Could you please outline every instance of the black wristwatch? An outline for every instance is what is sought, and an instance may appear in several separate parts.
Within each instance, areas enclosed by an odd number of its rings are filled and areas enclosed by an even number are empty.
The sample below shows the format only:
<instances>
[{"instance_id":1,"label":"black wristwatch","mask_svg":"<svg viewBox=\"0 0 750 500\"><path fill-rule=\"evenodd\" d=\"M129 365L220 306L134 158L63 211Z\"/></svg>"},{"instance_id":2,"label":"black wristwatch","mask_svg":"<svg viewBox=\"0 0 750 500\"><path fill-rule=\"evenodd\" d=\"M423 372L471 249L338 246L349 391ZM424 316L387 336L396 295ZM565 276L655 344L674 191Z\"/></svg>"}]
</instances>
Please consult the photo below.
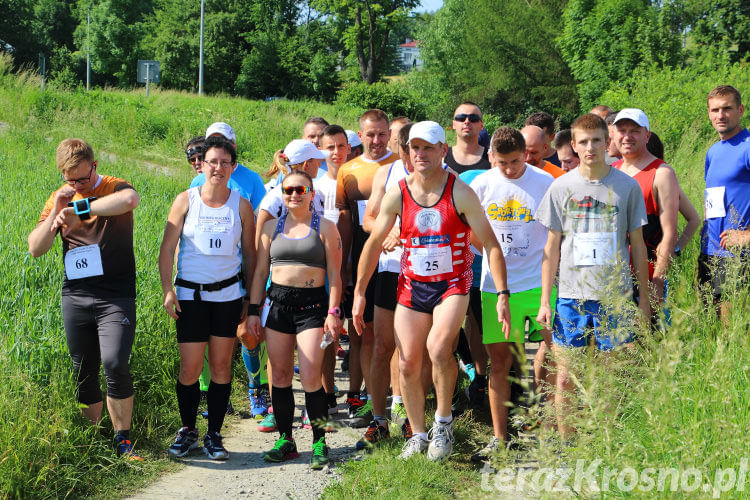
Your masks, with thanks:
<instances>
[{"instance_id":1,"label":"black wristwatch","mask_svg":"<svg viewBox=\"0 0 750 500\"><path fill-rule=\"evenodd\" d=\"M507 295L509 298L511 294L509 290L508 289L504 289L497 292L498 297L501 295Z\"/></svg>"},{"instance_id":2,"label":"black wristwatch","mask_svg":"<svg viewBox=\"0 0 750 500\"><path fill-rule=\"evenodd\" d=\"M91 212L90 203L98 198L95 197L91 197L69 202L68 205L69 207L73 207L76 215L78 216L80 220L85 220L91 218Z\"/></svg>"}]
</instances>

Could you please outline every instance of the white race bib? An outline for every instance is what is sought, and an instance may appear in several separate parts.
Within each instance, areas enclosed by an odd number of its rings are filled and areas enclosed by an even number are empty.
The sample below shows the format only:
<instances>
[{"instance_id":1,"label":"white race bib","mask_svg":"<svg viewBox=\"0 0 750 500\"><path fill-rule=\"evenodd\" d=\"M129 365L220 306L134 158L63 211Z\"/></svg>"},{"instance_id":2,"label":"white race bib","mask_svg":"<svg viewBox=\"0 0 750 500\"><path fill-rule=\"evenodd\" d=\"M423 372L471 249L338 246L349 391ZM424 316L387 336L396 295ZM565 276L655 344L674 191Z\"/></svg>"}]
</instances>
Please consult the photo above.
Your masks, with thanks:
<instances>
[{"instance_id":1,"label":"white race bib","mask_svg":"<svg viewBox=\"0 0 750 500\"><path fill-rule=\"evenodd\" d=\"M103 272L100 247L96 244L73 248L67 252L64 259L65 272L69 280L81 279L93 276L101 276Z\"/></svg>"},{"instance_id":2,"label":"white race bib","mask_svg":"<svg viewBox=\"0 0 750 500\"><path fill-rule=\"evenodd\" d=\"M262 327L265 327L269 313L272 302L270 298L266 297L264 303L260 312L260 323Z\"/></svg>"},{"instance_id":3,"label":"white race bib","mask_svg":"<svg viewBox=\"0 0 750 500\"><path fill-rule=\"evenodd\" d=\"M530 245L527 223L512 223L504 222L500 223L494 222L492 226L497 239L503 250L504 255L515 253L519 253L520 250L528 249Z\"/></svg>"},{"instance_id":4,"label":"white race bib","mask_svg":"<svg viewBox=\"0 0 750 500\"><path fill-rule=\"evenodd\" d=\"M452 255L450 245L445 247L423 248L410 248L410 254L411 268L416 275L421 276L428 277L451 272L453 271Z\"/></svg>"},{"instance_id":5,"label":"white race bib","mask_svg":"<svg viewBox=\"0 0 750 500\"><path fill-rule=\"evenodd\" d=\"M722 218L726 216L725 203L724 205L725 186L718 186L720 187L705 188L705 219L716 218Z\"/></svg>"},{"instance_id":6,"label":"white race bib","mask_svg":"<svg viewBox=\"0 0 750 500\"><path fill-rule=\"evenodd\" d=\"M363 221L367 203L368 200L357 200L358 209L359 223L360 226L363 226Z\"/></svg>"},{"instance_id":7,"label":"white race bib","mask_svg":"<svg viewBox=\"0 0 750 500\"><path fill-rule=\"evenodd\" d=\"M233 242L231 236L231 221L218 221L217 219L200 217L195 227L194 239L196 246L201 253L205 255L215 255L228 256L234 254Z\"/></svg>"},{"instance_id":8,"label":"white race bib","mask_svg":"<svg viewBox=\"0 0 750 500\"><path fill-rule=\"evenodd\" d=\"M589 233L575 233L573 236L574 262L576 266L610 265L616 263L616 232L591 232Z\"/></svg>"}]
</instances>

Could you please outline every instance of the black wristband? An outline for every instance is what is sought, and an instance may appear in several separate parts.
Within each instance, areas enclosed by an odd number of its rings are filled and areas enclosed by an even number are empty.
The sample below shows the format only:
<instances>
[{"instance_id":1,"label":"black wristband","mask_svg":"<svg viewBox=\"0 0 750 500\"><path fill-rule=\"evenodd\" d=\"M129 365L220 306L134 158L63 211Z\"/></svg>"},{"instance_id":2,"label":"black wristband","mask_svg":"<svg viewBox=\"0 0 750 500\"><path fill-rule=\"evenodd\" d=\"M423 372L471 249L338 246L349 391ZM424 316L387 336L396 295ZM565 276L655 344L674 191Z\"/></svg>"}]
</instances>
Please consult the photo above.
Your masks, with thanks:
<instances>
[{"instance_id":1,"label":"black wristband","mask_svg":"<svg viewBox=\"0 0 750 500\"><path fill-rule=\"evenodd\" d=\"M260 305L251 303L247 305L247 314L250 316L259 316L259 306Z\"/></svg>"},{"instance_id":2,"label":"black wristband","mask_svg":"<svg viewBox=\"0 0 750 500\"><path fill-rule=\"evenodd\" d=\"M507 295L508 297L511 295L509 290L508 289L504 289L497 292L498 297L501 295Z\"/></svg>"}]
</instances>

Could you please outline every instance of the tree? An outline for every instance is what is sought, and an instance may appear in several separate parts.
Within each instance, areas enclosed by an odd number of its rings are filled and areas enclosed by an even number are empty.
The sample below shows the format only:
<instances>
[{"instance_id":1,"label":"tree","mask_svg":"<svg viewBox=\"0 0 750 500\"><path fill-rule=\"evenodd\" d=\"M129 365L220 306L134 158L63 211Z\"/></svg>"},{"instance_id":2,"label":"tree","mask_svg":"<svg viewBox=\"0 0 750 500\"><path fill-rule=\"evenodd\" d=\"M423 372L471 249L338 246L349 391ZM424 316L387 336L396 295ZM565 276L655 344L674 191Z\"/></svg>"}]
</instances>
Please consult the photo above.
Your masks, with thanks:
<instances>
[{"instance_id":1,"label":"tree","mask_svg":"<svg viewBox=\"0 0 750 500\"><path fill-rule=\"evenodd\" d=\"M381 76L382 64L387 55L389 44L389 36L394 27L410 10L419 5L419 0L311 0L311 6L330 16L332 21L341 32L347 49L356 56L361 79L369 84L373 83Z\"/></svg>"},{"instance_id":2,"label":"tree","mask_svg":"<svg viewBox=\"0 0 750 500\"><path fill-rule=\"evenodd\" d=\"M625 81L640 64L652 64L657 67L672 66L683 60L679 33L660 14L659 10L647 0L570 0L564 11L564 28L557 40L561 52L577 82L583 109L595 104L598 97L614 82Z\"/></svg>"}]
</instances>

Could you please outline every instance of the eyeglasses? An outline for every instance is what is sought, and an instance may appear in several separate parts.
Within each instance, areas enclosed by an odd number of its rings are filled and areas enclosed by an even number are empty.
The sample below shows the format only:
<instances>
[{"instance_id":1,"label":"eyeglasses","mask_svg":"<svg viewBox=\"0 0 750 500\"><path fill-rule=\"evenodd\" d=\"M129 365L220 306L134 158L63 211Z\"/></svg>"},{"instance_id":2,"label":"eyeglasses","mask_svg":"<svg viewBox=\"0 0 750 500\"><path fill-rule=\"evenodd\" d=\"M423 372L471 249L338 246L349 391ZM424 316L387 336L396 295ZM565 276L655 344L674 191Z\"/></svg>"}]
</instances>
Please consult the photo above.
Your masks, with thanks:
<instances>
[{"instance_id":1,"label":"eyeglasses","mask_svg":"<svg viewBox=\"0 0 750 500\"><path fill-rule=\"evenodd\" d=\"M64 176L62 177L64 182L72 186L76 184L84 184L90 181L91 176L93 169L97 166L97 162L95 161L91 164L91 168L87 176L75 179L66 179Z\"/></svg>"},{"instance_id":2,"label":"eyeglasses","mask_svg":"<svg viewBox=\"0 0 750 500\"><path fill-rule=\"evenodd\" d=\"M469 114L459 114L454 116L454 121L461 122L463 122L468 118L471 123L476 123L482 121L482 117L480 115L473 113Z\"/></svg>"},{"instance_id":3,"label":"eyeglasses","mask_svg":"<svg viewBox=\"0 0 750 500\"><path fill-rule=\"evenodd\" d=\"M294 193L301 195L305 194L311 191L311 188L308 186L288 186L281 188L285 195L291 195Z\"/></svg>"},{"instance_id":4,"label":"eyeglasses","mask_svg":"<svg viewBox=\"0 0 750 500\"><path fill-rule=\"evenodd\" d=\"M233 162L229 161L225 161L211 160L209 161L203 161L203 163L207 164L213 168L219 168L217 167L225 168L229 168L233 166Z\"/></svg>"}]
</instances>

